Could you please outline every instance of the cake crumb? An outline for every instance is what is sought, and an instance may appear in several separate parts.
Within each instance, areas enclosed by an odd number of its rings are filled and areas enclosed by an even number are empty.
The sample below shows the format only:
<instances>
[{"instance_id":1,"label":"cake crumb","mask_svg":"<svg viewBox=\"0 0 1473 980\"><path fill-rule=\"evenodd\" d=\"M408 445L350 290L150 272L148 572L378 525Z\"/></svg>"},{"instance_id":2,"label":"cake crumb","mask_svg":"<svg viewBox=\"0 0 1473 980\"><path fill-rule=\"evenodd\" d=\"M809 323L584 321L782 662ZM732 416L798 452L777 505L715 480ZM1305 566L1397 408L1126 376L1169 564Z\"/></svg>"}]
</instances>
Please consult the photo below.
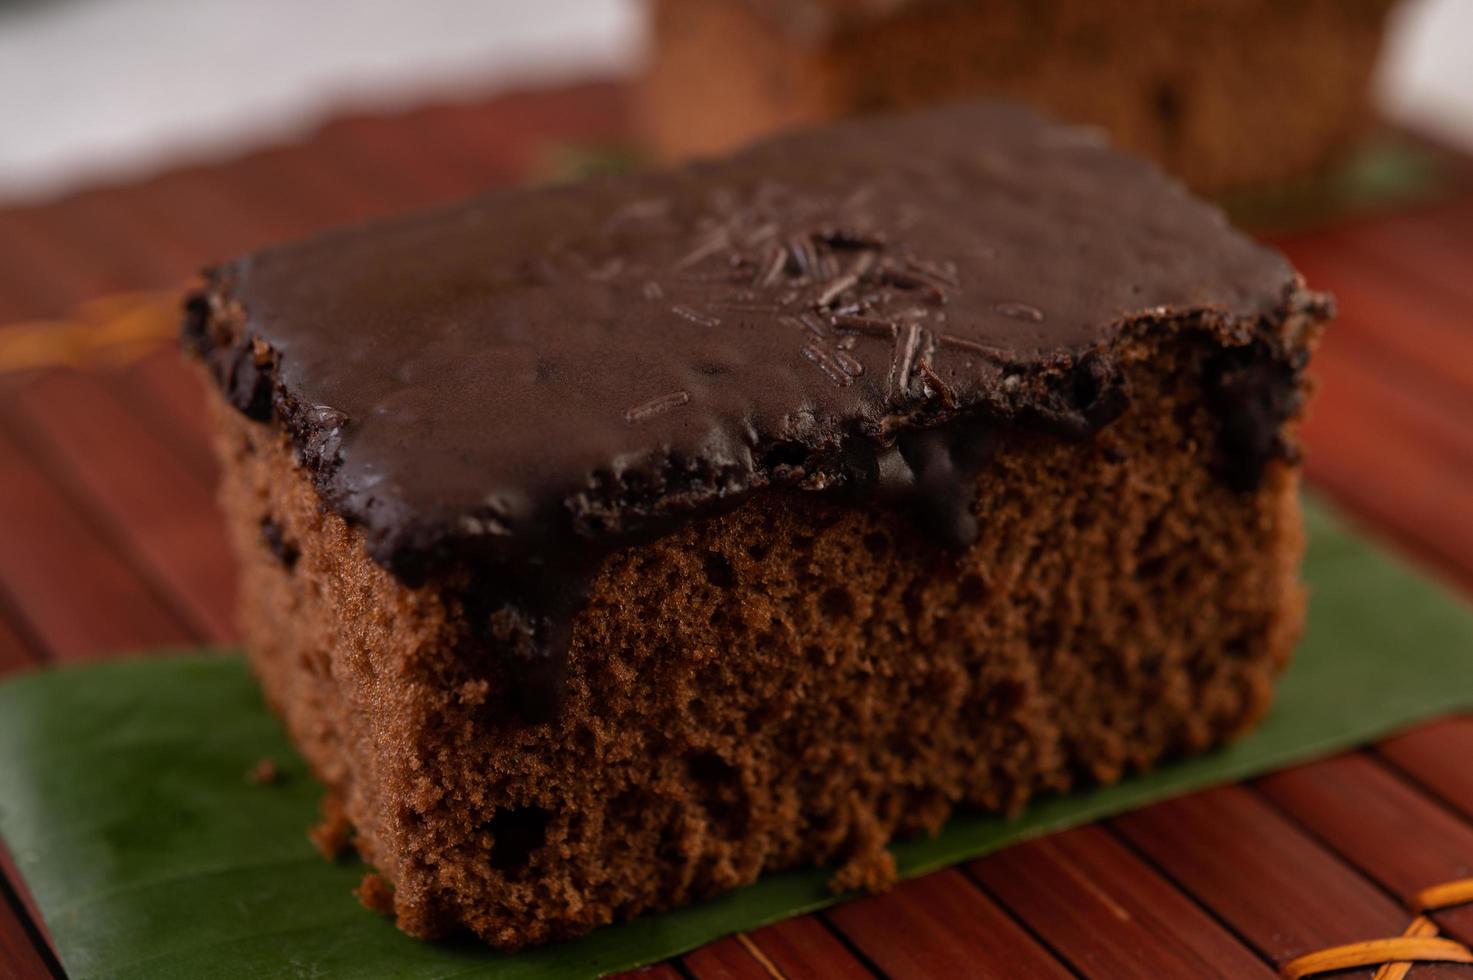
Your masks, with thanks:
<instances>
[{"instance_id":1,"label":"cake crumb","mask_svg":"<svg viewBox=\"0 0 1473 980\"><path fill-rule=\"evenodd\" d=\"M856 814L857 822L852 831L848 848L850 855L829 880L829 888L835 894L857 891L873 894L887 890L898 881L895 858L886 847L889 835L876 823L872 815L861 813Z\"/></svg>"},{"instance_id":2,"label":"cake crumb","mask_svg":"<svg viewBox=\"0 0 1473 980\"><path fill-rule=\"evenodd\" d=\"M895 860L890 851L881 846L856 854L838 869L828 882L829 890L836 894L859 891L872 894L886 891L899 881Z\"/></svg>"},{"instance_id":3,"label":"cake crumb","mask_svg":"<svg viewBox=\"0 0 1473 980\"><path fill-rule=\"evenodd\" d=\"M327 795L323 800L321 807L322 816L318 823L308 830L308 835L323 857L330 861L338 860L348 855L352 848L353 828L345 813L341 803L335 795Z\"/></svg>"},{"instance_id":4,"label":"cake crumb","mask_svg":"<svg viewBox=\"0 0 1473 980\"><path fill-rule=\"evenodd\" d=\"M276 763L272 759L263 757L257 761L247 773L247 777L250 782L257 785L272 785L281 781L282 775Z\"/></svg>"},{"instance_id":5,"label":"cake crumb","mask_svg":"<svg viewBox=\"0 0 1473 980\"><path fill-rule=\"evenodd\" d=\"M387 916L394 915L393 890L386 880L376 873L372 872L365 874L358 887L353 891L362 906L369 910Z\"/></svg>"}]
</instances>

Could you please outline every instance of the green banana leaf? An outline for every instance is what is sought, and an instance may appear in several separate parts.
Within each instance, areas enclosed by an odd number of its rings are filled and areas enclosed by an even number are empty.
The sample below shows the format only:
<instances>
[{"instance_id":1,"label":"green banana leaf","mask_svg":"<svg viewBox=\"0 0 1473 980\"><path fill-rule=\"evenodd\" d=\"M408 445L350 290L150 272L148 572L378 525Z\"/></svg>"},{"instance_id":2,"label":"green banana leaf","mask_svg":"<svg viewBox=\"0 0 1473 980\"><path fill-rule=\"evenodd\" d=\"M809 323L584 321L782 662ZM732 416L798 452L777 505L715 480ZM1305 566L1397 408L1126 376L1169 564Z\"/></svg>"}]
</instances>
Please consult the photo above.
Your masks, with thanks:
<instances>
[{"instance_id":1,"label":"green banana leaf","mask_svg":"<svg viewBox=\"0 0 1473 980\"><path fill-rule=\"evenodd\" d=\"M706 904L600 930L578 941L505 956L465 942L429 944L409 939L350 895L365 869L359 864L324 862L304 835L316 815L318 790L261 702L241 657L193 653L116 661L28 675L0 686L0 830L39 904L67 971L75 978L317 977L506 978L592 976L663 959L728 934L832 903L825 870L780 874ZM1193 789L1240 779L1366 741L1427 716L1473 707L1473 615L1443 590L1351 532L1321 504L1310 503L1307 575L1313 591L1309 631L1270 715L1254 733L1221 751L1104 788L1043 801L1018 819L958 816L935 838L905 842L894 848L902 874L915 875L988 852L1022 838L1087 822ZM277 762L282 778L262 786L246 775L263 757Z\"/></svg>"}]
</instances>

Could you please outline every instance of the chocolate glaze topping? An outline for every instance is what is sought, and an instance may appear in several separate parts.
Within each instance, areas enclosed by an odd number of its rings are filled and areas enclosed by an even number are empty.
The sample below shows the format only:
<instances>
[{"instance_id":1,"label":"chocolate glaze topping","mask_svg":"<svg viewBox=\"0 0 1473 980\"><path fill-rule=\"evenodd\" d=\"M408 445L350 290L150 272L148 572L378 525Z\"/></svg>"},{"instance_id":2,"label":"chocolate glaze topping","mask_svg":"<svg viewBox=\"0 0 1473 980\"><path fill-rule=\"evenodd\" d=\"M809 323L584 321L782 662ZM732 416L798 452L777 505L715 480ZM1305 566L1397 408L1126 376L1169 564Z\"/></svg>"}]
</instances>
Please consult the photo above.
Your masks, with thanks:
<instances>
[{"instance_id":1,"label":"chocolate glaze topping","mask_svg":"<svg viewBox=\"0 0 1473 980\"><path fill-rule=\"evenodd\" d=\"M1052 124L1013 106L971 103L916 115L842 123L772 140L728 160L666 173L488 194L458 205L265 250L213 271L208 291L192 299L184 333L234 403L252 417L284 424L327 504L363 530L374 558L411 583L452 559L499 570L481 601L491 641L530 663L550 660L601 550L775 486L896 499L945 542L964 547L977 533L968 505L975 473L1010 426L1043 427L1070 438L1085 437L1119 413L1126 400L1109 343L1131 321L1189 315L1242 345L1255 337L1263 349L1224 366L1223 405L1239 404L1261 380L1281 387L1234 436L1247 461L1232 467L1246 486L1277 448L1277 429L1294 404L1299 366L1275 348L1268 326L1307 301L1285 260L1230 229L1222 216L1149 166L1108 149L1090 130Z\"/></svg>"}]
</instances>

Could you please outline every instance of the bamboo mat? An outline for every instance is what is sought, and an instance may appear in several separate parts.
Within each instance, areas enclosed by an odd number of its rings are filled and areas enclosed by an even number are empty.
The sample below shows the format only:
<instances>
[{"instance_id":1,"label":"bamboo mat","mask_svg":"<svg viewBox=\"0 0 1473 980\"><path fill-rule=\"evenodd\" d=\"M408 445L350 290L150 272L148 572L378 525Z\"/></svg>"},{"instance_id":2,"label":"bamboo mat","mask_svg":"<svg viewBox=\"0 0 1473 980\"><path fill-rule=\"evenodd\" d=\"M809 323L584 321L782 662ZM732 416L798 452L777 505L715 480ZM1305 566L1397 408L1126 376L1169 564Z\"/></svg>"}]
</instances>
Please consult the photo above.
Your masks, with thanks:
<instances>
[{"instance_id":1,"label":"bamboo mat","mask_svg":"<svg viewBox=\"0 0 1473 980\"><path fill-rule=\"evenodd\" d=\"M141 184L89 191L44 206L0 210L0 327L0 672L147 646L231 642L231 570L211 498L215 476L199 394L171 348L175 289L207 261L332 224L454 199L484 186L554 169L577 147L613 145L628 132L623 89L610 83L333 123L309 140L220 165L178 171ZM1452 955L1473 943L1473 904L1416 914L1426 905L1473 896L1420 893L1473 874L1473 718L1438 721L1371 747L1239 785L1214 789L1033 842L829 910L723 940L642 974L653 978L1014 977L1262 977L1306 975L1305 956L1349 944L1345 962L1393 963L1339 974L1387 980L1473 977L1473 966L1442 963L1395 966L1395 956ZM1473 284L1473 177L1462 171L1444 202L1276 240L1316 287L1337 293L1342 311L1316 362L1322 388L1306 428L1311 482L1371 529L1463 589L1473 588ZM0 882L0 978L60 975L14 875Z\"/></svg>"}]
</instances>

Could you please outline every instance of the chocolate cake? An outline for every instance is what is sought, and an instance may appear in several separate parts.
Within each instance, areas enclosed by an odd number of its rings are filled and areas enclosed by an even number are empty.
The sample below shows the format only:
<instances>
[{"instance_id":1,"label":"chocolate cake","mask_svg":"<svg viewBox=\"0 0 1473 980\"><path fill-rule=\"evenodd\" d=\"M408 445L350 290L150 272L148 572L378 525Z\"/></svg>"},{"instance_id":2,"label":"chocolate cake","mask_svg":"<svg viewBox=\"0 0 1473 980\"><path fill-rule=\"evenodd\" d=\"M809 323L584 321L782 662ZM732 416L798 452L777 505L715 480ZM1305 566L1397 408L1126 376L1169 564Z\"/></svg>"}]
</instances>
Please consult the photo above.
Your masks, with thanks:
<instances>
[{"instance_id":1,"label":"chocolate cake","mask_svg":"<svg viewBox=\"0 0 1473 980\"><path fill-rule=\"evenodd\" d=\"M1371 78L1391 0L902 0L651 0L652 47L641 99L648 141L664 160L724 151L780 128L849 114L927 106L944 100L987 95L1017 98L1076 122L1102 126L1121 146L1153 159L1203 193L1281 182L1311 174L1335 160L1368 122Z\"/></svg>"},{"instance_id":2,"label":"chocolate cake","mask_svg":"<svg viewBox=\"0 0 1473 980\"><path fill-rule=\"evenodd\" d=\"M1155 169L1102 145L1095 135L1003 104L979 104L817 128L682 170L487 194L462 204L275 247L217 268L189 304L183 338L213 381L227 516L242 569L241 626L263 688L381 878L361 891L416 936L468 930L507 950L716 894L779 868L831 864L837 887L882 887L893 875L888 840L936 830L958 806L1011 813L1035 796L1108 780L1237 735L1263 713L1302 623L1295 425L1305 393L1303 370L1327 308L1278 254L1249 240Z\"/></svg>"}]
</instances>

